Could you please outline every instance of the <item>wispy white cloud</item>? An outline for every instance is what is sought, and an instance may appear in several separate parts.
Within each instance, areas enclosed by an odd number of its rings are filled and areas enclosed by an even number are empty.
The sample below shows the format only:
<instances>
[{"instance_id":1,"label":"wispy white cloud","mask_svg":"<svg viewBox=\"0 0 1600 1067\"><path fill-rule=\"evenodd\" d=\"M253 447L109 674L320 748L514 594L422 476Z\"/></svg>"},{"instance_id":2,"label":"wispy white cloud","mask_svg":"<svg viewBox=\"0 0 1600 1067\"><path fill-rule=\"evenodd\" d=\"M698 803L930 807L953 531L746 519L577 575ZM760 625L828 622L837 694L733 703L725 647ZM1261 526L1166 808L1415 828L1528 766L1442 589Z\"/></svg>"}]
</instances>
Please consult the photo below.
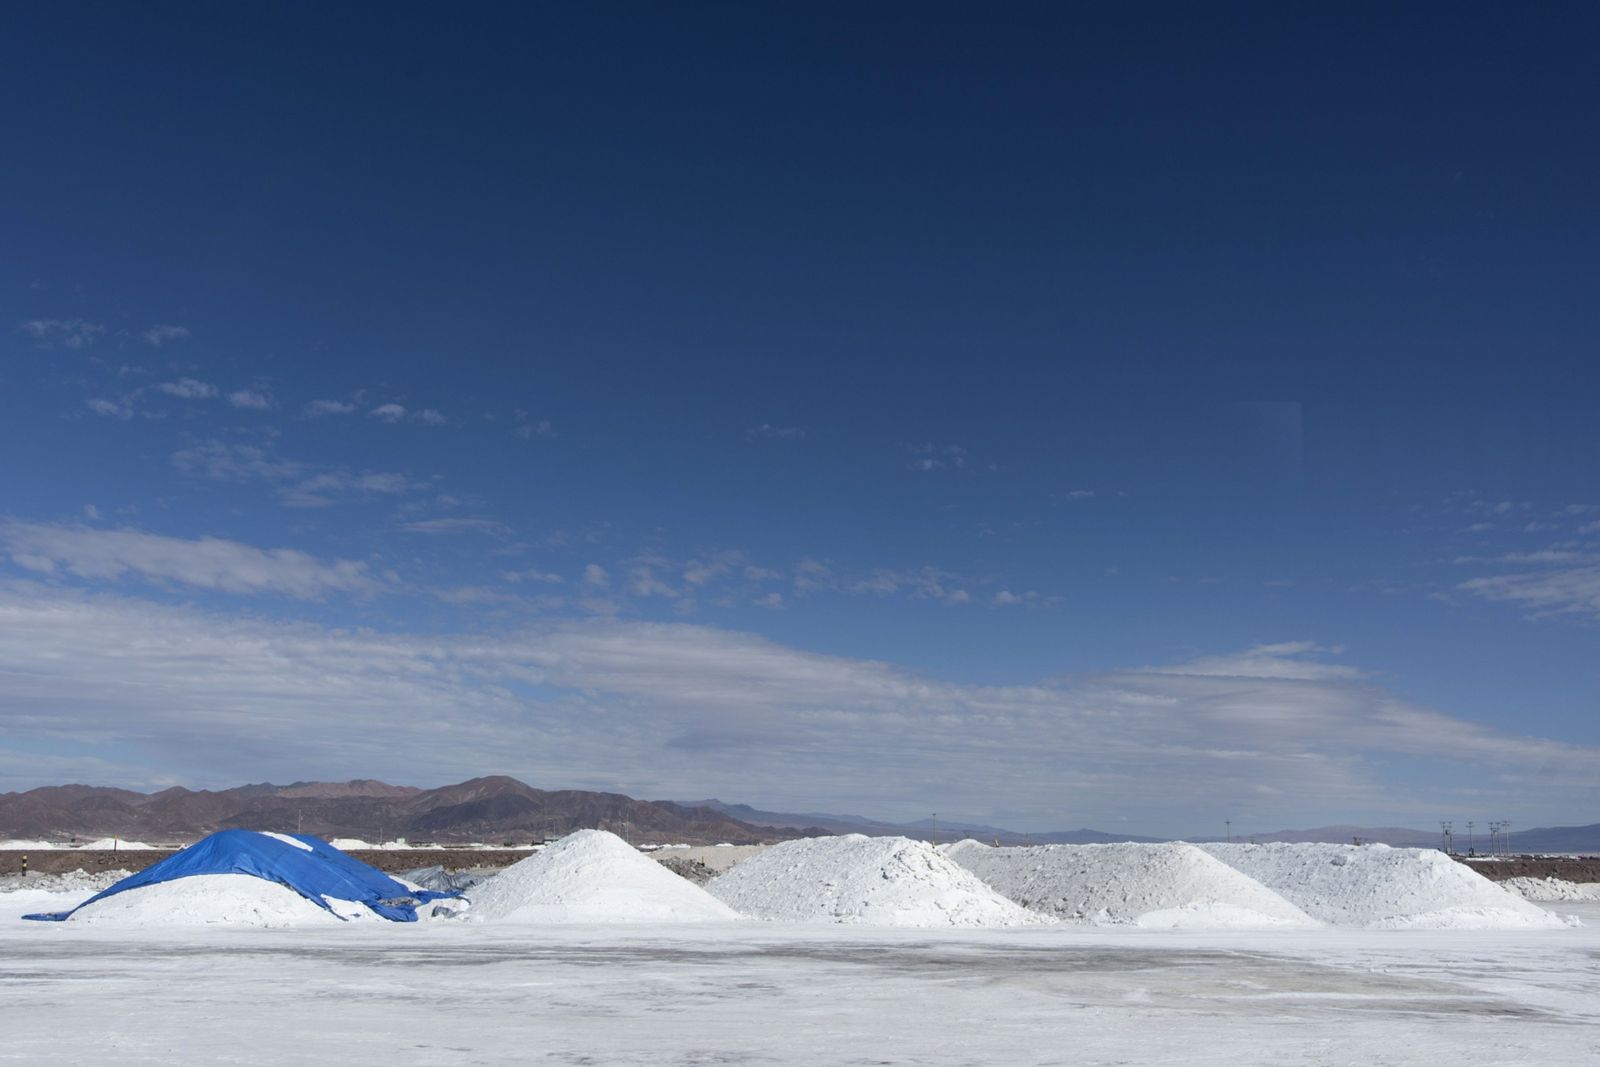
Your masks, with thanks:
<instances>
[{"instance_id":1,"label":"wispy white cloud","mask_svg":"<svg viewBox=\"0 0 1600 1067\"><path fill-rule=\"evenodd\" d=\"M563 576L557 573L530 568L516 571L509 570L500 572L500 577L503 581L513 584L517 584L526 582L544 584L562 584L566 581Z\"/></svg>"},{"instance_id":2,"label":"wispy white cloud","mask_svg":"<svg viewBox=\"0 0 1600 1067\"><path fill-rule=\"evenodd\" d=\"M273 398L271 392L263 387L256 386L238 389L228 394L228 403L235 408L254 410L269 410L273 405Z\"/></svg>"},{"instance_id":3,"label":"wispy white cloud","mask_svg":"<svg viewBox=\"0 0 1600 1067\"><path fill-rule=\"evenodd\" d=\"M37 319L24 322L20 327L21 332L30 337L42 348L60 347L74 350L88 348L106 332L103 325L79 319Z\"/></svg>"},{"instance_id":4,"label":"wispy white cloud","mask_svg":"<svg viewBox=\"0 0 1600 1067\"><path fill-rule=\"evenodd\" d=\"M172 461L180 472L219 481L238 482L257 480L276 482L298 477L306 470L304 464L278 457L266 446L244 443L231 443L209 438L173 453Z\"/></svg>"},{"instance_id":5,"label":"wispy white cloud","mask_svg":"<svg viewBox=\"0 0 1600 1067\"><path fill-rule=\"evenodd\" d=\"M1588 562L1575 566L1559 566L1479 577L1459 583L1457 589L1484 599L1517 604L1537 614L1560 615L1578 614L1600 618L1600 562Z\"/></svg>"},{"instance_id":6,"label":"wispy white cloud","mask_svg":"<svg viewBox=\"0 0 1600 1067\"><path fill-rule=\"evenodd\" d=\"M402 524L400 528L407 532L432 535L442 535L466 533L485 534L496 536L508 536L512 532L510 527L501 522L484 518L464 517L447 517L415 521Z\"/></svg>"},{"instance_id":7,"label":"wispy white cloud","mask_svg":"<svg viewBox=\"0 0 1600 1067\"><path fill-rule=\"evenodd\" d=\"M285 507L313 508L333 505L339 497L402 494L425 487L397 472L359 471L341 467L319 467L279 456L267 445L210 439L197 442L173 454L173 464L184 474L225 482L242 483L257 481L269 483Z\"/></svg>"},{"instance_id":8,"label":"wispy white cloud","mask_svg":"<svg viewBox=\"0 0 1600 1067\"><path fill-rule=\"evenodd\" d=\"M958 605L972 602L972 595L959 575L930 566L912 570L876 569L855 578L847 579L836 587L852 593L886 596L902 594L916 600L931 600Z\"/></svg>"},{"instance_id":9,"label":"wispy white cloud","mask_svg":"<svg viewBox=\"0 0 1600 1067\"><path fill-rule=\"evenodd\" d=\"M398 403L390 402L375 407L368 411L368 416L385 423L394 424L402 422L412 422L432 426L446 425L449 421L446 416L431 407L413 411Z\"/></svg>"},{"instance_id":10,"label":"wispy white cloud","mask_svg":"<svg viewBox=\"0 0 1600 1067\"><path fill-rule=\"evenodd\" d=\"M280 500L288 507L311 508L330 506L341 496L392 495L407 493L419 487L404 475L395 472L355 471L344 468L335 468L317 473L278 490Z\"/></svg>"},{"instance_id":11,"label":"wispy white cloud","mask_svg":"<svg viewBox=\"0 0 1600 1067\"><path fill-rule=\"evenodd\" d=\"M1591 803L1600 797L1600 750L1501 732L1408 703L1355 678L1303 669L1321 656L1297 642L1202 658L1177 668L1113 672L1019 685L957 685L884 663L809 652L741 633L682 623L552 622L494 634L383 633L241 618L116 596L14 583L0 588L0 737L90 759L102 745L154 753L165 769L206 767L215 775L347 773L352 765L402 780L435 780L492 765L539 778L660 796L716 794L837 804L860 810L1032 811L1069 826L1127 817L1139 828L1163 832L1202 795L1218 810L1284 823L1329 813L1386 817L1455 806L1462 794L1387 769L1397 758L1447 764L1452 779L1521 775L1520 802ZM1226 674L1202 670L1206 662L1230 664ZM1285 659L1301 664L1290 677L1280 669Z\"/></svg>"},{"instance_id":12,"label":"wispy white cloud","mask_svg":"<svg viewBox=\"0 0 1600 1067\"><path fill-rule=\"evenodd\" d=\"M182 326L166 324L157 324L144 331L141 335L142 339L150 346L158 348L177 341L190 339L191 331L187 328Z\"/></svg>"},{"instance_id":13,"label":"wispy white cloud","mask_svg":"<svg viewBox=\"0 0 1600 1067\"><path fill-rule=\"evenodd\" d=\"M762 423L751 427L747 430L746 437L752 440L764 439L769 440L803 440L806 436L806 432L803 428L783 426L766 423Z\"/></svg>"},{"instance_id":14,"label":"wispy white cloud","mask_svg":"<svg viewBox=\"0 0 1600 1067\"><path fill-rule=\"evenodd\" d=\"M153 387L158 391L176 397L187 399L208 399L216 397L219 391L215 385L188 377L182 377L175 381L160 383Z\"/></svg>"},{"instance_id":15,"label":"wispy white cloud","mask_svg":"<svg viewBox=\"0 0 1600 1067\"><path fill-rule=\"evenodd\" d=\"M514 425L511 431L513 435L525 440L540 438L554 438L558 435L550 419L535 419L527 410L517 409L514 413Z\"/></svg>"},{"instance_id":16,"label":"wispy white cloud","mask_svg":"<svg viewBox=\"0 0 1600 1067\"><path fill-rule=\"evenodd\" d=\"M302 413L305 417L314 418L350 414L356 410L356 404L330 399L314 399L303 406Z\"/></svg>"},{"instance_id":17,"label":"wispy white cloud","mask_svg":"<svg viewBox=\"0 0 1600 1067\"><path fill-rule=\"evenodd\" d=\"M905 446L912 457L909 466L915 470L930 472L942 470L959 470L968 468L971 459L969 451L963 445L922 443Z\"/></svg>"},{"instance_id":18,"label":"wispy white cloud","mask_svg":"<svg viewBox=\"0 0 1600 1067\"><path fill-rule=\"evenodd\" d=\"M7 521L0 525L0 537L15 565L39 574L66 573L82 579L117 581L130 576L149 581L231 593L271 593L303 599L320 599L331 593L371 593L383 588L362 562L345 560L324 561L293 548L262 549L234 541L209 537L194 539L168 537L132 529L107 529L73 525Z\"/></svg>"},{"instance_id":19,"label":"wispy white cloud","mask_svg":"<svg viewBox=\"0 0 1600 1067\"><path fill-rule=\"evenodd\" d=\"M94 397L86 399L85 403L89 410L100 416L125 420L132 419L135 413L134 402L137 396L130 394L118 398Z\"/></svg>"},{"instance_id":20,"label":"wispy white cloud","mask_svg":"<svg viewBox=\"0 0 1600 1067\"><path fill-rule=\"evenodd\" d=\"M1360 672L1348 666L1326 662L1315 657L1339 653L1340 649L1325 647L1306 640L1258 645L1244 651L1227 655L1201 657L1170 666L1144 668L1142 673L1226 678L1230 677L1313 681L1318 680L1353 680L1362 677Z\"/></svg>"}]
</instances>

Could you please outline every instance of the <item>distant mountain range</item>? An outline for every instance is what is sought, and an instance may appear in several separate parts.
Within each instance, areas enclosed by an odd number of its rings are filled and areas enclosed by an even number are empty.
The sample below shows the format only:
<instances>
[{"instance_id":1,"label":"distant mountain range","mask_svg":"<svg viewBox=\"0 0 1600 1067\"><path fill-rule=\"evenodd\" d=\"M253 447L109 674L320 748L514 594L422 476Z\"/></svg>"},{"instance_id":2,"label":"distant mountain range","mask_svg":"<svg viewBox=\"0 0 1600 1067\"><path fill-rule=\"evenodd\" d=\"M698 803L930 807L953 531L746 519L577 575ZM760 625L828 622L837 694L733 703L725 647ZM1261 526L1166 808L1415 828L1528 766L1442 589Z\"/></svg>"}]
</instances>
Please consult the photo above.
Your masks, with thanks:
<instances>
[{"instance_id":1,"label":"distant mountain range","mask_svg":"<svg viewBox=\"0 0 1600 1067\"><path fill-rule=\"evenodd\" d=\"M118 837L162 843L189 841L220 829L236 827L384 841L398 837L431 842L525 843L587 827L609 829L637 843L755 843L799 835L743 823L714 810L638 800L618 794L574 790L542 791L509 777L493 776L428 790L364 780L339 783L302 782L287 786L256 784L218 791L195 791L177 787L150 794L112 788L70 785L0 795L0 838L51 839Z\"/></svg>"},{"instance_id":2,"label":"distant mountain range","mask_svg":"<svg viewBox=\"0 0 1600 1067\"><path fill-rule=\"evenodd\" d=\"M860 833L870 836L893 836L898 835L945 840L969 837L1005 845L1061 843L1153 842L1161 839L1083 829L1026 834L992 826L929 818L907 823L894 823L870 819L859 815L816 813L784 813L760 810L744 804L730 804L716 799L682 802L688 806L718 811L746 824L772 828L803 827L835 834Z\"/></svg>"},{"instance_id":3,"label":"distant mountain range","mask_svg":"<svg viewBox=\"0 0 1600 1067\"><path fill-rule=\"evenodd\" d=\"M713 799L686 802L637 800L620 794L575 790L539 790L508 776L489 776L430 790L363 779L340 783L300 782L285 786L262 783L215 791L172 788L153 793L84 785L53 786L0 795L0 838L52 839L116 837L164 843L187 842L219 829L240 827L382 841L402 837L418 843L523 843L584 828L609 829L636 843L755 843L834 833L861 833L873 836L902 835L941 840L971 837L1007 845L1057 843L1152 842L1162 839L1084 829L1027 834L992 826L929 818L908 823L894 823L851 814L773 812ZM1406 828L1336 825L1309 829L1233 835L1235 840L1266 842L1380 842L1403 847L1437 847L1439 833ZM1600 824L1521 830L1512 835L1511 847L1518 852L1600 852ZM1465 832L1458 832L1454 844L1463 853L1469 845ZM1488 852L1487 835L1477 835L1478 852Z\"/></svg>"},{"instance_id":4,"label":"distant mountain range","mask_svg":"<svg viewBox=\"0 0 1600 1067\"><path fill-rule=\"evenodd\" d=\"M763 828L804 827L829 833L864 833L872 836L899 835L946 840L967 836L1004 845L1067 843L1155 842L1167 839L1082 829L1027 834L987 825L928 819L907 823L891 823L848 814L774 812L712 799L684 802L688 806L719 811L740 822ZM1271 842L1382 843L1397 847L1438 847L1441 842L1440 832L1400 827L1367 827L1351 825L1332 825L1308 829L1233 834L1232 841L1267 843ZM1513 833L1510 846L1514 851L1536 853L1577 852L1600 853L1600 823L1585 826L1530 829ZM1470 845L1464 822L1459 825L1453 842L1456 850L1465 854ZM1472 839L1478 854L1487 854L1490 846L1486 831ZM1188 838L1196 842L1224 841L1225 835Z\"/></svg>"}]
</instances>

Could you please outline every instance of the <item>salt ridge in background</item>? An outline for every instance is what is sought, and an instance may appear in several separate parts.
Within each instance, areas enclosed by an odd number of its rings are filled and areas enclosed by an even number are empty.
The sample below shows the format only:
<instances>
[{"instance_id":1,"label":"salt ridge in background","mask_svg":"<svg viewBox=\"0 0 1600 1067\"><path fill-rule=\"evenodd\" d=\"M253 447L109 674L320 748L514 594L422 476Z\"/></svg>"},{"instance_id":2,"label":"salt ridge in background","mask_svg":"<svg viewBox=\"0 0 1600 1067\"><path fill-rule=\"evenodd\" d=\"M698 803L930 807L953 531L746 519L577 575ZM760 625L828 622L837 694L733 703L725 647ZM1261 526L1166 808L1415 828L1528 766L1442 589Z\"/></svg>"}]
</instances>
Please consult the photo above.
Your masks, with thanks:
<instances>
[{"instance_id":1,"label":"salt ridge in background","mask_svg":"<svg viewBox=\"0 0 1600 1067\"><path fill-rule=\"evenodd\" d=\"M1265 844L1206 844L1205 851L1267 886L1315 918L1330 924L1393 929L1502 929L1558 927L1564 924L1559 917L1509 892L1437 850L1392 848L1381 844L1362 845L1269 843Z\"/></svg>"},{"instance_id":2,"label":"salt ridge in background","mask_svg":"<svg viewBox=\"0 0 1600 1067\"><path fill-rule=\"evenodd\" d=\"M1526 900L1544 902L1580 902L1587 901L1600 902L1600 883L1577 883L1558 878L1514 877L1498 883L1501 888Z\"/></svg>"},{"instance_id":3,"label":"salt ridge in background","mask_svg":"<svg viewBox=\"0 0 1600 1067\"><path fill-rule=\"evenodd\" d=\"M969 839L945 847L948 856L1012 900L1028 908L1071 922L1169 928L1225 929L1263 927L1312 927L1318 923L1287 899L1194 846L1185 843L1050 845L997 849Z\"/></svg>"},{"instance_id":4,"label":"salt ridge in background","mask_svg":"<svg viewBox=\"0 0 1600 1067\"><path fill-rule=\"evenodd\" d=\"M468 894L471 904L466 916L473 921L551 923L689 922L726 921L740 918L732 909L697 886L665 868L613 834L596 830L581 830L562 839L474 887Z\"/></svg>"},{"instance_id":5,"label":"salt ridge in background","mask_svg":"<svg viewBox=\"0 0 1600 1067\"><path fill-rule=\"evenodd\" d=\"M707 884L707 891L737 910L761 919L801 922L825 922L918 927L969 927L1030 925L1051 921L1026 911L925 843L902 837L872 838L856 834L787 841L751 856Z\"/></svg>"}]
</instances>

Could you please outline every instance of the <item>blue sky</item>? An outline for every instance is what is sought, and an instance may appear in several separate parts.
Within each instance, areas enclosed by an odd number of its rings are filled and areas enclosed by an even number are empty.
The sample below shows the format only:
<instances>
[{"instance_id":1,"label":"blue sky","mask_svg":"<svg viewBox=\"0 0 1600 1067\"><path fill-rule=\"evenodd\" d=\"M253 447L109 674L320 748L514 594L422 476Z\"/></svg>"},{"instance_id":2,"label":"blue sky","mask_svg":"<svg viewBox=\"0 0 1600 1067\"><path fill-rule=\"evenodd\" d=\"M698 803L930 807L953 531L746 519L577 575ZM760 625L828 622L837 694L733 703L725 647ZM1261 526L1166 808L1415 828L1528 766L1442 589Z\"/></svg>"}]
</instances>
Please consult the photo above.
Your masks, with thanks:
<instances>
[{"instance_id":1,"label":"blue sky","mask_svg":"<svg viewBox=\"0 0 1600 1067\"><path fill-rule=\"evenodd\" d=\"M932 812L1032 829L1087 825L1169 835L1335 822L1593 822L1600 783L1600 430L1596 426L1597 73L1582 51L1598 16L1588 7L1362 6L1317 12L1266 5L1079 10L1058 5L535 9L75 5L17 13L2 63L0 213L0 789L72 780L139 786L372 776L425 785L501 771L544 785L917 818Z\"/></svg>"}]
</instances>

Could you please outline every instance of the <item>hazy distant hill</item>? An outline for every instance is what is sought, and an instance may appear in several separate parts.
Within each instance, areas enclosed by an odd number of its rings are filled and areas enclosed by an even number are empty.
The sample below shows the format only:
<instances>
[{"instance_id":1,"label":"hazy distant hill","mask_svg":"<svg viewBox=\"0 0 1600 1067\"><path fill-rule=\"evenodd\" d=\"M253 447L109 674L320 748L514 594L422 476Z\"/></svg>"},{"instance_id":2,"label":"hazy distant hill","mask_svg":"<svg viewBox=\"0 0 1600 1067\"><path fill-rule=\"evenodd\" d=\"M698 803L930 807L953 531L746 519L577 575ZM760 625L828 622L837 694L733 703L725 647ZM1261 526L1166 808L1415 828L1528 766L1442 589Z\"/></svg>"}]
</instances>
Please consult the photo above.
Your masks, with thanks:
<instances>
[{"instance_id":1,"label":"hazy distant hill","mask_svg":"<svg viewBox=\"0 0 1600 1067\"><path fill-rule=\"evenodd\" d=\"M1260 842L1294 842L1351 843L1356 840L1366 843L1382 843L1397 847L1437 847L1441 842L1440 831L1426 831L1400 827L1364 827L1349 825L1333 825L1309 829L1276 831L1262 833L1234 834L1234 840ZM1463 831L1459 843L1463 850L1466 846L1466 835ZM1222 835L1204 840L1222 841Z\"/></svg>"},{"instance_id":2,"label":"hazy distant hill","mask_svg":"<svg viewBox=\"0 0 1600 1067\"><path fill-rule=\"evenodd\" d=\"M1600 823L1582 826L1535 828L1524 831L1513 831L1510 838L1512 850L1522 852L1569 852L1600 853Z\"/></svg>"},{"instance_id":3,"label":"hazy distant hill","mask_svg":"<svg viewBox=\"0 0 1600 1067\"><path fill-rule=\"evenodd\" d=\"M57 839L113 836L160 842L187 842L219 829L237 827L383 840L399 837L428 842L524 842L581 828L605 828L638 843L751 843L830 833L862 833L874 836L904 835L945 841L967 836L1008 845L1059 843L1149 842L1162 839L1086 829L1027 834L989 825L927 819L898 824L851 814L773 812L714 799L690 802L638 800L619 794L574 790L540 790L507 776L488 776L430 790L366 779L339 783L297 782L284 787L262 782L213 792L175 787L149 794L114 788L69 784L0 795L0 838ZM1405 828L1334 825L1310 829L1234 834L1234 840L1268 842L1381 842L1402 847L1437 847L1439 832ZM1600 852L1600 824L1518 830L1510 843L1515 852ZM1454 841L1463 853L1469 844L1462 824ZM1488 852L1487 836L1480 833L1475 840L1480 852Z\"/></svg>"},{"instance_id":4,"label":"hazy distant hill","mask_svg":"<svg viewBox=\"0 0 1600 1067\"><path fill-rule=\"evenodd\" d=\"M282 787L263 783L216 791L197 791L176 787L149 794L110 788L70 785L0 795L0 838L58 839L113 836L160 842L186 842L222 828L235 827L383 840L399 837L432 842L520 842L588 827L610 829L636 842L751 843L795 835L741 822L719 811L637 800L618 794L570 790L542 791L509 777L491 776L433 789L395 786L368 780L339 783L301 782Z\"/></svg>"},{"instance_id":5,"label":"hazy distant hill","mask_svg":"<svg viewBox=\"0 0 1600 1067\"><path fill-rule=\"evenodd\" d=\"M1235 835L1235 840L1263 842L1324 842L1347 843L1357 839L1363 842L1383 843L1398 847L1438 848L1441 844L1441 831L1391 827L1365 827L1337 825L1310 829ZM1516 853L1600 852L1600 823L1582 826L1542 828L1514 831L1510 836L1509 849ZM1479 829L1470 836L1463 822L1456 822L1452 848L1462 854L1473 848L1480 854L1487 854L1491 847L1487 829Z\"/></svg>"},{"instance_id":6,"label":"hazy distant hill","mask_svg":"<svg viewBox=\"0 0 1600 1067\"><path fill-rule=\"evenodd\" d=\"M684 803L722 812L742 822L757 826L820 830L830 833L860 833L872 836L909 836L926 839L935 836L944 841L962 837L972 837L987 841L998 841L1004 845L1062 843L1153 842L1161 839L1085 829L1028 834L997 827L953 821L923 819L908 823L895 823L873 820L858 815L818 813L783 813L760 810L744 804L730 804L714 799Z\"/></svg>"}]
</instances>

